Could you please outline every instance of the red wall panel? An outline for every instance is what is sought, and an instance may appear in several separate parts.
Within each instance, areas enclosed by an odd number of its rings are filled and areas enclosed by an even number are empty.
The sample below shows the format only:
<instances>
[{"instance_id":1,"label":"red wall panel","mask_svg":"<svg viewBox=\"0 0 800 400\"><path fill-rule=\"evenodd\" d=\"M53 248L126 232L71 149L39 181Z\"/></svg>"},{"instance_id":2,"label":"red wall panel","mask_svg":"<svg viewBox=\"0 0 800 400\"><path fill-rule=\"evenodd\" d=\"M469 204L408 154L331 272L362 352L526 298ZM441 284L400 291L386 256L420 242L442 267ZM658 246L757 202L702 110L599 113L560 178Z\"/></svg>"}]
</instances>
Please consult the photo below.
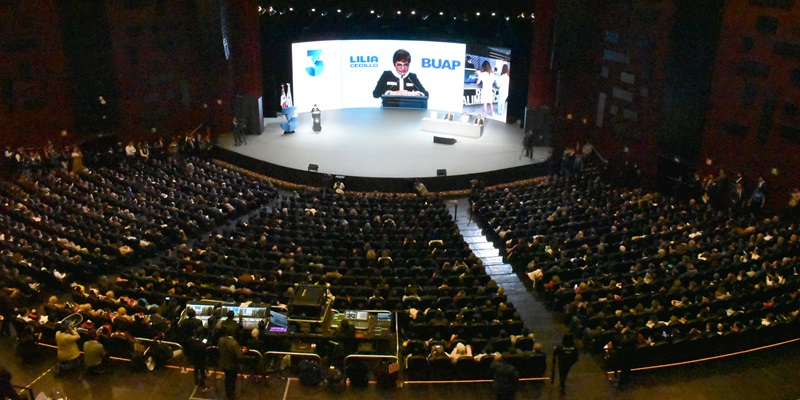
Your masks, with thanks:
<instances>
[{"instance_id":1,"label":"red wall panel","mask_svg":"<svg viewBox=\"0 0 800 400\"><path fill-rule=\"evenodd\" d=\"M69 107L65 57L62 50L58 16L53 1L31 1L1 2L0 7L0 145L22 145L33 147L44 145L48 139L58 139L62 130L72 131L73 123Z\"/></svg>"}]
</instances>

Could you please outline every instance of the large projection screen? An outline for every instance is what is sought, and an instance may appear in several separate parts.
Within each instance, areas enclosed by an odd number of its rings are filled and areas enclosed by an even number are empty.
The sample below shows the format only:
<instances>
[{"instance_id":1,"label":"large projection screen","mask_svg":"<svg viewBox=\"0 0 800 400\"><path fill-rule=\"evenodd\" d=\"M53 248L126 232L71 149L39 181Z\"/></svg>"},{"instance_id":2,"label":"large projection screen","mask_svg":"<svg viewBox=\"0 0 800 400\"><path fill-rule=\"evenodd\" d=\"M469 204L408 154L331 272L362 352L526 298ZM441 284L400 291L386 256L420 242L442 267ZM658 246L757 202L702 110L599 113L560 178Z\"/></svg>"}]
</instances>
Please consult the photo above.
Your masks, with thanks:
<instances>
[{"instance_id":1,"label":"large projection screen","mask_svg":"<svg viewBox=\"0 0 800 400\"><path fill-rule=\"evenodd\" d=\"M385 71L394 71L393 56L399 48L410 52L411 58L408 72L415 74L429 94L428 109L455 112L484 113L480 100L482 90L491 90L496 115L487 117L501 119L497 114L498 93L508 93L508 88L500 88L500 82L509 82L500 78L502 66L509 65L509 54L508 50L497 52L496 48L476 47L468 48L466 44L443 42L396 40L332 40L294 43L292 47L293 100L299 111L309 110L315 105L324 110L348 108L373 108L381 106L381 99L372 96L377 82ZM495 78L489 89L475 83L483 61L490 62Z\"/></svg>"}]
</instances>

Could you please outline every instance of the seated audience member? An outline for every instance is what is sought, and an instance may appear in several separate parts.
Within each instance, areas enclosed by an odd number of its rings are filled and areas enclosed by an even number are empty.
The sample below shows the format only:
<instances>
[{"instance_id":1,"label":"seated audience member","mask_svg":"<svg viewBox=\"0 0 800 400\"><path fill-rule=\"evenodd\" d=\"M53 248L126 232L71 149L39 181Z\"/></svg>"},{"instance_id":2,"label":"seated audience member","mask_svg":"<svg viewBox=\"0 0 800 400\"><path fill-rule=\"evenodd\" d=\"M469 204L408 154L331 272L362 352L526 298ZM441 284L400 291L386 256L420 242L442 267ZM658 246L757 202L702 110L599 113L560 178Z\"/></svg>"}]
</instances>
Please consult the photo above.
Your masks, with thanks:
<instances>
[{"instance_id":1,"label":"seated audience member","mask_svg":"<svg viewBox=\"0 0 800 400\"><path fill-rule=\"evenodd\" d=\"M472 349L470 345L465 345L464 343L458 342L450 354L450 358L454 364L456 363L459 358L466 357L472 357Z\"/></svg>"}]
</instances>

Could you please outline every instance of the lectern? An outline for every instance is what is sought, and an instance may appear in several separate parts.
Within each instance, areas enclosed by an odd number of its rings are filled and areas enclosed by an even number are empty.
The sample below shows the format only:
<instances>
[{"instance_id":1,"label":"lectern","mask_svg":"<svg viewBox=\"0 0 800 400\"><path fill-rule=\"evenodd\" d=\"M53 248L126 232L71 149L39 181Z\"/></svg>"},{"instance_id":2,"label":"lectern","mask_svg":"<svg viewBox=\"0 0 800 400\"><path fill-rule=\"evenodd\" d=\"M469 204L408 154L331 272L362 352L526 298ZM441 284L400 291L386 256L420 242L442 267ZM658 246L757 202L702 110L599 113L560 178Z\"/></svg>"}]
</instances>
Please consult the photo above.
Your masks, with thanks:
<instances>
[{"instance_id":1,"label":"lectern","mask_svg":"<svg viewBox=\"0 0 800 400\"><path fill-rule=\"evenodd\" d=\"M382 108L396 108L419 109L427 109L429 96L412 96L390 95L381 95L382 103Z\"/></svg>"},{"instance_id":2,"label":"lectern","mask_svg":"<svg viewBox=\"0 0 800 400\"><path fill-rule=\"evenodd\" d=\"M321 130L321 113L318 109L317 111L312 111L312 130L315 132L320 132Z\"/></svg>"}]
</instances>

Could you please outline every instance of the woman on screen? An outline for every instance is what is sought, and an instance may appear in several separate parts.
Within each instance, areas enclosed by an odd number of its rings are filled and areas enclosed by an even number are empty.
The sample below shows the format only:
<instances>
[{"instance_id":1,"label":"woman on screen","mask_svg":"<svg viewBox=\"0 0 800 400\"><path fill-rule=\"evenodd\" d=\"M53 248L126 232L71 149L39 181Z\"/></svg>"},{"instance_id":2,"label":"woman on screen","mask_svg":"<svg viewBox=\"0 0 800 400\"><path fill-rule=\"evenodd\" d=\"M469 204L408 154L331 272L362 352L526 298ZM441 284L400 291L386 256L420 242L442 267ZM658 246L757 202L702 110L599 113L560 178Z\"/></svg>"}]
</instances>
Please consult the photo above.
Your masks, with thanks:
<instances>
[{"instance_id":1,"label":"woman on screen","mask_svg":"<svg viewBox=\"0 0 800 400\"><path fill-rule=\"evenodd\" d=\"M498 103L497 112L500 116L506 113L506 102L508 97L510 77L509 74L509 64L504 64L501 70L501 75L497 78L498 93L498 97L497 101Z\"/></svg>"},{"instance_id":2,"label":"woman on screen","mask_svg":"<svg viewBox=\"0 0 800 400\"><path fill-rule=\"evenodd\" d=\"M373 98L379 98L384 95L417 96L428 96L428 93L415 74L408 72L411 57L409 52L400 48L394 54L393 59L394 71L385 70L379 79L373 92Z\"/></svg>"},{"instance_id":3,"label":"woman on screen","mask_svg":"<svg viewBox=\"0 0 800 400\"><path fill-rule=\"evenodd\" d=\"M481 103L483 104L484 116L491 116L494 114L493 103L494 99L493 86L495 82L495 77L492 71L491 65L488 61L484 61L481 67L481 71L478 75L478 79L476 83L481 86Z\"/></svg>"}]
</instances>

